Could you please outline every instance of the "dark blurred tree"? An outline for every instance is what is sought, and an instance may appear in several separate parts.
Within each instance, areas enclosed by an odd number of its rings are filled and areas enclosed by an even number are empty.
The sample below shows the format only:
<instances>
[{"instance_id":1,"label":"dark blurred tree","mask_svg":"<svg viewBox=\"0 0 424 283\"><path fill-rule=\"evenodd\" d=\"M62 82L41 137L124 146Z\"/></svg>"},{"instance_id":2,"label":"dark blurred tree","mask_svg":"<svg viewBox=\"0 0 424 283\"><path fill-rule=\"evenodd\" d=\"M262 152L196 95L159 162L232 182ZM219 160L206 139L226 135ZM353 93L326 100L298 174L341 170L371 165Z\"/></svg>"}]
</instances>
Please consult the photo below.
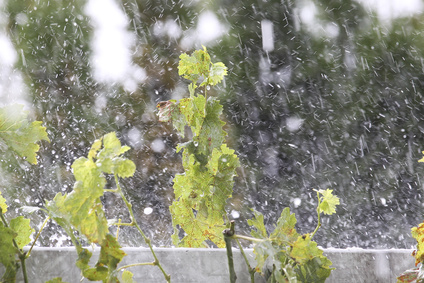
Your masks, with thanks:
<instances>
[{"instance_id":1,"label":"dark blurred tree","mask_svg":"<svg viewBox=\"0 0 424 283\"><path fill-rule=\"evenodd\" d=\"M225 49L223 62L235 62L231 71L233 80L227 83L229 92L233 93L226 107L234 124L239 126L239 150L244 159L247 183L252 193L252 204L267 215L273 224L282 206L291 205L295 198L300 198L303 204L295 210L301 217L300 226L306 233L311 225L311 188L331 188L342 198L343 206L338 212L339 220L331 220L331 230L321 232L321 244L342 247L353 245L379 247L409 247L413 245L409 233L410 226L420 222L422 203L419 167L418 163L423 137L419 126L423 119L422 87L418 77L421 72L422 50L419 33L423 19L419 16L393 21L389 27L379 22L375 15L366 12L357 1L322 1L313 2L318 10L313 27L299 17L300 8L291 1L247 1L226 1L226 5L240 6L227 20L232 28L228 37L229 43L240 47ZM269 52L261 50L261 20L270 20L274 27L275 49ZM294 130L290 124L302 120L302 126ZM276 208L269 210L270 204Z\"/></svg>"}]
</instances>

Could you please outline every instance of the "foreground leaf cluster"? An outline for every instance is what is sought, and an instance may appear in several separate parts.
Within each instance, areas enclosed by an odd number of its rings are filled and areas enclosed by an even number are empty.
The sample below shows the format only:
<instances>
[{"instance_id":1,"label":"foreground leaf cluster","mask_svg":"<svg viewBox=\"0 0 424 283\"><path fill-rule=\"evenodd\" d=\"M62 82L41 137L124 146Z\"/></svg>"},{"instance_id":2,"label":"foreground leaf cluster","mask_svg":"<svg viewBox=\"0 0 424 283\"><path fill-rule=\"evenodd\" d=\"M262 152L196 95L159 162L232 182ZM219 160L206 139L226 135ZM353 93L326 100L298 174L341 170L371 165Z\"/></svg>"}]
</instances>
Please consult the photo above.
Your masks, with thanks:
<instances>
[{"instance_id":1,"label":"foreground leaf cluster","mask_svg":"<svg viewBox=\"0 0 424 283\"><path fill-rule=\"evenodd\" d=\"M225 223L225 206L227 199L231 197L236 168L239 167L239 159L232 149L228 148L225 142L226 132L222 129L225 123L220 118L222 111L222 104L214 97L207 98L207 86L215 85L221 81L227 73L225 65L221 62L212 63L209 55L205 49L196 51L191 55L184 54L180 55L179 74L192 81L189 87L189 97L178 101L172 100L158 103L158 112L159 120L163 122L171 121L178 132L184 138L186 126L191 130L192 139L177 146L177 152L182 151L184 173L177 175L174 179L174 186L175 200L170 208L174 230L173 241L176 246L201 247L208 239L221 248L225 245L222 235ZM204 95L196 92L198 82L204 88ZM178 227L184 231L186 235L181 240L178 236L180 232Z\"/></svg>"},{"instance_id":2,"label":"foreground leaf cluster","mask_svg":"<svg viewBox=\"0 0 424 283\"><path fill-rule=\"evenodd\" d=\"M415 257L415 266L417 267L405 271L397 277L397 282L402 283L410 282L423 283L424 281L424 268L423 264L424 260L424 222L418 225L417 227L413 227L411 230L412 237L417 240L417 249L413 251L412 255ZM424 162L424 157L423 157L417 161L420 162ZM424 151L422 151L422 152L424 156Z\"/></svg>"},{"instance_id":3,"label":"foreground leaf cluster","mask_svg":"<svg viewBox=\"0 0 424 283\"><path fill-rule=\"evenodd\" d=\"M268 235L264 222L264 218L261 213L254 211L254 219L248 220L248 224L254 228L250 234L256 239L260 239L260 241L255 241L254 251L257 264L255 271L260 273L268 277L268 282L324 282L330 276L332 263L327 257L323 255L323 250L318 247L316 242L312 240L314 233L301 235L296 231L295 226L297 221L295 215L291 213L289 208L285 208L282 212L272 232ZM317 211L319 216L321 212L328 214L335 214L335 209L339 202L338 197L332 194L332 190L317 190L318 200L318 207ZM318 222L317 228L320 226L320 222Z\"/></svg>"},{"instance_id":4,"label":"foreground leaf cluster","mask_svg":"<svg viewBox=\"0 0 424 283\"><path fill-rule=\"evenodd\" d=\"M49 141L45 127L41 126L42 122L38 121L30 122L27 116L27 112L23 110L23 105L8 105L10 106L0 108L0 152L14 152L32 164L37 164L37 153L40 147L38 143L43 140ZM19 268L24 268L22 263L27 255L23 250L24 246L30 243L30 236L34 231L30 226L30 220L20 216L13 218L8 222L5 217L8 207L5 199L0 193L0 263L4 265L6 270L2 276L0 282L15 282L17 273Z\"/></svg>"},{"instance_id":5,"label":"foreground leaf cluster","mask_svg":"<svg viewBox=\"0 0 424 283\"><path fill-rule=\"evenodd\" d=\"M21 216L11 219L9 223L6 220L4 215L7 211L7 205L5 200L2 196L0 191L0 215L1 219L0 224L0 263L4 265L6 270L0 280L0 282L15 282L18 270L21 266L20 262L21 258L27 256L23 251L23 247L27 245L31 242L30 236L35 231L30 226L30 220Z\"/></svg>"},{"instance_id":6,"label":"foreground leaf cluster","mask_svg":"<svg viewBox=\"0 0 424 283\"><path fill-rule=\"evenodd\" d=\"M46 209L40 209L49 215L45 223L51 218L65 230L75 246L78 256L76 265L81 271L82 276L91 281L133 283L133 274L126 270L121 271L126 266L118 268L118 265L126 255L119 244L116 237L109 233L109 226L101 200L105 192L110 192L119 194L129 210L131 223L123 223L119 221L119 225L133 226L137 228L152 251L154 261L149 263L135 263L130 266L145 265L154 265L160 268L167 282L170 282L170 276L166 274L156 256L148 239L135 221L132 209L121 189L118 178L125 178L133 176L136 168L132 161L123 156L131 148L122 146L114 131L95 141L92 145L87 156L78 158L72 165L72 170L75 177L75 182L72 192L65 194L58 193L53 200L46 203ZM26 253L22 249L31 242L30 236L35 231L30 227L29 220L21 216L12 219L8 222L4 216L8 208L5 200L0 193L0 263L6 267L6 271L0 282L15 282L18 269L22 266L24 277L24 282L28 282L25 269L25 260L29 255L32 248ZM100 247L100 254L95 265L91 267L92 252L82 245L96 245ZM106 175L112 175L115 181L116 189L107 189ZM53 283L63 282L61 278L55 278L46 282ZM29 208L28 211L41 210L38 208Z\"/></svg>"},{"instance_id":7,"label":"foreground leaf cluster","mask_svg":"<svg viewBox=\"0 0 424 283\"><path fill-rule=\"evenodd\" d=\"M131 177L135 171L135 164L121 155L131 148L121 144L115 133L110 133L93 143L87 157L81 157L74 161L72 168L76 181L72 192L64 195L58 193L53 200L45 204L50 215L67 233L71 238L76 248L78 255L77 265L81 270L84 277L90 280L108 282L119 282L116 272L117 265L125 255L115 237L108 233L108 224L100 197L104 196L106 181L105 174L112 174L118 177ZM101 245L100 256L95 266L91 268L89 264L92 254L88 249L82 247L82 240ZM78 239L73 235L75 230L83 237Z\"/></svg>"}]
</instances>

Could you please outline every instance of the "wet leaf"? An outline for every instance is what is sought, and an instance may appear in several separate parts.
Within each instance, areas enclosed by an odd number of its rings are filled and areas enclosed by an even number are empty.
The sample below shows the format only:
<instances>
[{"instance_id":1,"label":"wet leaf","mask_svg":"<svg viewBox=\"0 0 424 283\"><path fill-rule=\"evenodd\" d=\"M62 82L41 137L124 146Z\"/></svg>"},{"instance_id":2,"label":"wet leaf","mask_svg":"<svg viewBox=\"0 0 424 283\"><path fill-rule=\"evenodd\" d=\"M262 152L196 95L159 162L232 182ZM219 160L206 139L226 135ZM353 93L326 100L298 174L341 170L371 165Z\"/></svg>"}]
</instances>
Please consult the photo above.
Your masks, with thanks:
<instances>
[{"instance_id":1,"label":"wet leaf","mask_svg":"<svg viewBox=\"0 0 424 283\"><path fill-rule=\"evenodd\" d=\"M291 257L295 259L298 263L303 264L307 261L311 260L315 257L320 256L322 255L323 251L318 248L316 242L312 241L309 234L299 236L296 241L292 244L292 248L290 254Z\"/></svg>"},{"instance_id":2,"label":"wet leaf","mask_svg":"<svg viewBox=\"0 0 424 283\"><path fill-rule=\"evenodd\" d=\"M181 54L180 57L179 66L178 64L179 75L185 78L190 80L195 84L203 75L204 81L207 81L207 77L208 77L211 60L209 55L205 47L203 45L203 50L197 50L193 52L190 56L185 53Z\"/></svg>"},{"instance_id":3,"label":"wet leaf","mask_svg":"<svg viewBox=\"0 0 424 283\"><path fill-rule=\"evenodd\" d=\"M18 252L16 248L13 244L13 240L17 237L17 233L10 228L4 226L2 222L0 222L0 263L5 266L6 270L2 278L3 282L15 282L16 273L18 268L15 257L16 253Z\"/></svg>"},{"instance_id":4,"label":"wet leaf","mask_svg":"<svg viewBox=\"0 0 424 283\"><path fill-rule=\"evenodd\" d=\"M255 210L253 210L254 216L254 218L247 221L250 226L252 226L257 230L252 230L251 233L252 236L256 238L263 239L268 237L268 236L264 223L264 219L263 215L259 212Z\"/></svg>"},{"instance_id":5,"label":"wet leaf","mask_svg":"<svg viewBox=\"0 0 424 283\"><path fill-rule=\"evenodd\" d=\"M122 272L121 283L135 283L135 281L133 279L133 273L132 273L129 271L125 270Z\"/></svg>"},{"instance_id":6,"label":"wet leaf","mask_svg":"<svg viewBox=\"0 0 424 283\"><path fill-rule=\"evenodd\" d=\"M7 207L6 200L6 199L2 197L1 192L0 193L0 207L2 214L6 213L7 211L8 205Z\"/></svg>"},{"instance_id":7,"label":"wet leaf","mask_svg":"<svg viewBox=\"0 0 424 283\"><path fill-rule=\"evenodd\" d=\"M227 75L227 68L222 62L218 62L213 64L212 65L210 71L209 79L208 84L213 85L215 85L219 83L223 80L224 76Z\"/></svg>"},{"instance_id":8,"label":"wet leaf","mask_svg":"<svg viewBox=\"0 0 424 283\"><path fill-rule=\"evenodd\" d=\"M319 190L317 191L321 194L319 206L318 205L319 210L325 214L330 215L336 213L336 206L340 204L339 198L331 193L334 190L327 189L325 190Z\"/></svg>"},{"instance_id":9,"label":"wet leaf","mask_svg":"<svg viewBox=\"0 0 424 283\"><path fill-rule=\"evenodd\" d=\"M22 216L18 216L10 221L9 225L11 229L17 233L17 237L16 235L15 241L20 249L21 249L25 246L31 242L30 236L36 231L30 227L30 219L27 219Z\"/></svg>"},{"instance_id":10,"label":"wet leaf","mask_svg":"<svg viewBox=\"0 0 424 283\"><path fill-rule=\"evenodd\" d=\"M42 140L49 141L45 127L41 126L42 122L38 121L35 121L31 123L28 121L26 112L23 109L23 105L11 105L6 107L0 108L0 141L7 145L10 149L14 151L22 157L26 158L27 161L32 164L37 164L36 154L39 150L39 146L37 143Z\"/></svg>"},{"instance_id":11,"label":"wet leaf","mask_svg":"<svg viewBox=\"0 0 424 283\"><path fill-rule=\"evenodd\" d=\"M317 256L301 264L297 265L296 268L297 277L300 282L311 282L324 283L326 279L330 276L331 272L334 268L328 268L332 263L324 256Z\"/></svg>"},{"instance_id":12,"label":"wet leaf","mask_svg":"<svg viewBox=\"0 0 424 283\"><path fill-rule=\"evenodd\" d=\"M292 214L291 215L290 210L287 206L282 212L278 220L277 219L277 224L273 232L271 233L270 238L280 244L286 244L287 242L291 242L295 241L298 237L299 235L296 230L295 227L297 221L294 213Z\"/></svg>"}]
</instances>

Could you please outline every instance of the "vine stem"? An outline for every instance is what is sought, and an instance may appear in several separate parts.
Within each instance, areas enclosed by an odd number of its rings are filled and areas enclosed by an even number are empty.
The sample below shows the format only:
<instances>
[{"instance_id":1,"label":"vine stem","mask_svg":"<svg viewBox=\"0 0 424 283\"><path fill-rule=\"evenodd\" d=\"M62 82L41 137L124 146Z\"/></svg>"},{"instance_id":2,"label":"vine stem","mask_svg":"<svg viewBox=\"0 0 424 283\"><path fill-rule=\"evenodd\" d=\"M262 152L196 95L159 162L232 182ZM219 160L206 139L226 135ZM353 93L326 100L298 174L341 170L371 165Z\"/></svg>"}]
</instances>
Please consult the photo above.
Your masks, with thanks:
<instances>
[{"instance_id":1,"label":"vine stem","mask_svg":"<svg viewBox=\"0 0 424 283\"><path fill-rule=\"evenodd\" d=\"M226 250L227 254L228 262L230 277L230 283L235 283L237 278L234 267L233 257L231 239L232 241L235 231L234 227L236 222L232 221L230 223L230 228L223 231L224 239L226 246Z\"/></svg>"},{"instance_id":2,"label":"vine stem","mask_svg":"<svg viewBox=\"0 0 424 283\"><path fill-rule=\"evenodd\" d=\"M116 270L118 271L132 267L139 266L153 265L152 266L156 265L155 262L146 262L144 263L138 263L126 265L119 268Z\"/></svg>"},{"instance_id":3,"label":"vine stem","mask_svg":"<svg viewBox=\"0 0 424 283\"><path fill-rule=\"evenodd\" d=\"M321 212L319 207L320 201L319 192L317 191L318 204L317 209L318 220L316 221L318 222L316 227L311 236L311 240L315 234L321 226L320 216Z\"/></svg>"},{"instance_id":4,"label":"vine stem","mask_svg":"<svg viewBox=\"0 0 424 283\"><path fill-rule=\"evenodd\" d=\"M34 246L45 226L50 219L50 216L48 216L44 221L37 234L30 248L27 253L26 258L28 258L29 257Z\"/></svg>"},{"instance_id":5,"label":"vine stem","mask_svg":"<svg viewBox=\"0 0 424 283\"><path fill-rule=\"evenodd\" d=\"M238 244L239 248L244 259L248 268L249 274L250 274L251 282L252 283L254 283L255 282L254 275L256 271L254 267L251 267L246 255L238 239L235 239L237 244Z\"/></svg>"},{"instance_id":6,"label":"vine stem","mask_svg":"<svg viewBox=\"0 0 424 283\"><path fill-rule=\"evenodd\" d=\"M235 239L242 239L247 240L253 242L262 242L266 241L263 239L259 239L247 236L234 234L233 237Z\"/></svg>"},{"instance_id":7,"label":"vine stem","mask_svg":"<svg viewBox=\"0 0 424 283\"><path fill-rule=\"evenodd\" d=\"M123 192L119 184L118 176L114 173L115 182L117 187L117 191L123 200L127 207L130 214L130 215L132 226L136 227L139 232L142 236L145 242L147 243L154 258L154 262L150 265L156 265L160 269L164 276L167 282L171 282L171 276L166 273L159 261L154 251L150 240L144 233L136 221L132 208L132 206L128 201L123 193Z\"/></svg>"}]
</instances>

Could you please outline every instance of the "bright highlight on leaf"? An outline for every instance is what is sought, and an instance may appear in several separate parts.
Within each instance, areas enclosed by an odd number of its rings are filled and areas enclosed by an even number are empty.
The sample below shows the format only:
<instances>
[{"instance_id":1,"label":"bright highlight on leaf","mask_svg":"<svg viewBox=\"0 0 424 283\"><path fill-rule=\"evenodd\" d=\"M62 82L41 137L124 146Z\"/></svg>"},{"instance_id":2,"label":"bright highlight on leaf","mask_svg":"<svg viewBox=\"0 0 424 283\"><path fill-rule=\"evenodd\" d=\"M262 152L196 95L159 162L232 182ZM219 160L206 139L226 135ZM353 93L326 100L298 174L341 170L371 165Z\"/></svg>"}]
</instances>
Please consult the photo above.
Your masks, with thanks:
<instances>
[{"instance_id":1,"label":"bright highlight on leaf","mask_svg":"<svg viewBox=\"0 0 424 283\"><path fill-rule=\"evenodd\" d=\"M322 212L325 214L330 215L334 213L336 213L336 206L340 204L339 198L331 193L334 190L327 189L325 190L320 190L316 191L320 194L319 200L319 204L318 208L320 212Z\"/></svg>"},{"instance_id":2,"label":"bright highlight on leaf","mask_svg":"<svg viewBox=\"0 0 424 283\"><path fill-rule=\"evenodd\" d=\"M31 123L28 121L26 112L23 109L23 105L11 105L6 107L0 108L0 143L5 145L32 164L37 164L36 154L39 150L39 146L37 143L43 140L49 141L45 127L41 126L42 122L38 121L35 121Z\"/></svg>"}]
</instances>

